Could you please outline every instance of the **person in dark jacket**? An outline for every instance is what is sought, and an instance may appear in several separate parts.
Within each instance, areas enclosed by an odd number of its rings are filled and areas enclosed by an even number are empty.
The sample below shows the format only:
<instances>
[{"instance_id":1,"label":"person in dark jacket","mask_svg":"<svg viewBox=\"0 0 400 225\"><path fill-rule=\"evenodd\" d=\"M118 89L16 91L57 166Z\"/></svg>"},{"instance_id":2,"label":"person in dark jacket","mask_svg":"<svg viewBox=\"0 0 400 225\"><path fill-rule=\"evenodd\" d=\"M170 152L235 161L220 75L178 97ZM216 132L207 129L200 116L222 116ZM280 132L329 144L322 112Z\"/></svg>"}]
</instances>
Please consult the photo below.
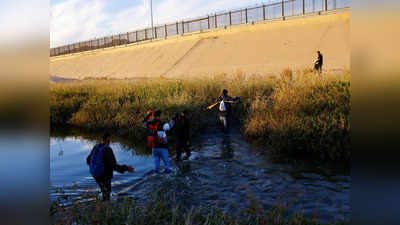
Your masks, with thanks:
<instances>
[{"instance_id":1,"label":"person in dark jacket","mask_svg":"<svg viewBox=\"0 0 400 225\"><path fill-rule=\"evenodd\" d=\"M93 176L96 182L99 186L101 190L102 194L103 201L107 201L110 200L111 188L111 181L113 177L113 172L116 171L120 173L124 173L126 171L132 172L135 170L130 166L117 164L113 151L109 146L111 142L111 136L109 132L105 132L102 139L102 143L98 144L94 146L86 160L87 163L90 167L92 156L97 149L102 148L102 157L104 165L104 171L103 175L99 176Z\"/></svg>"},{"instance_id":2,"label":"person in dark jacket","mask_svg":"<svg viewBox=\"0 0 400 225\"><path fill-rule=\"evenodd\" d=\"M169 173L171 172L168 153L168 141L166 133L168 131L175 125L176 116L168 123L162 123L160 119L161 115L161 111L159 110L153 113L150 111L143 121L143 125L148 131L148 144L152 149L152 153L155 160L155 173L160 174L160 160L162 160L164 164L165 168L165 173ZM154 117L154 120L148 121L150 117Z\"/></svg>"},{"instance_id":3,"label":"person in dark jacket","mask_svg":"<svg viewBox=\"0 0 400 225\"><path fill-rule=\"evenodd\" d=\"M323 56L320 51L317 51L317 60L315 62L314 67L314 71L318 71L316 72L320 73L322 72L323 60Z\"/></svg>"},{"instance_id":4,"label":"person in dark jacket","mask_svg":"<svg viewBox=\"0 0 400 225\"><path fill-rule=\"evenodd\" d=\"M228 95L228 92L225 88L222 92L222 95L217 98L216 102L220 102L219 110L218 115L219 121L223 127L224 132L228 131L231 121L232 109L231 103L236 103L239 101L239 97L232 98L232 97Z\"/></svg>"},{"instance_id":5,"label":"person in dark jacket","mask_svg":"<svg viewBox=\"0 0 400 225\"><path fill-rule=\"evenodd\" d=\"M174 129L175 133L176 147L176 160L179 161L181 160L181 157L183 150L186 152L186 157L185 155L184 160L188 159L191 155L190 146L190 122L188 118L187 119L188 111L184 110L178 117L176 121Z\"/></svg>"}]
</instances>

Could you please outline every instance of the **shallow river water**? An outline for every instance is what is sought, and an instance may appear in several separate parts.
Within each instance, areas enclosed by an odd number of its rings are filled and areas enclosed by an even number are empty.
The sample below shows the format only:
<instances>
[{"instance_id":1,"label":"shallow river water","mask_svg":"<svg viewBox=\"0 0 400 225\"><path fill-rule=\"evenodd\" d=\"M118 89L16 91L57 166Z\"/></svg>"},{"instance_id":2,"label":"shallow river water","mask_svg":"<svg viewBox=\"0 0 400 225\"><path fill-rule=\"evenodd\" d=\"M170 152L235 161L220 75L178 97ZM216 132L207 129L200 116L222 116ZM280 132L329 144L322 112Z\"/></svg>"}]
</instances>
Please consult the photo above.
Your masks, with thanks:
<instances>
[{"instance_id":1,"label":"shallow river water","mask_svg":"<svg viewBox=\"0 0 400 225\"><path fill-rule=\"evenodd\" d=\"M236 213L248 205L250 199L256 199L262 207L267 209L281 202L291 202L290 211L301 211L306 215L311 216L315 215L326 222L350 216L350 189L351 179L348 173L340 169L327 168L309 163L278 163L270 159L267 150L260 151L259 147L255 147L246 142L237 130L233 130L229 134L225 134L212 130L196 138L192 147L193 154L190 160L178 163L171 160L173 173L166 175L158 175L153 173L154 163L150 152L133 148L116 142L111 145L118 163L132 165L135 169L134 173L119 174L115 172L112 184L112 194L114 199L118 195L131 197L138 200L142 200L157 187L164 187L175 193L178 200L183 199L192 205L205 207L215 206L231 213ZM50 198L54 200L61 194L55 191L53 187L62 188L65 194L73 198L78 197L85 192L95 192L99 189L90 174L85 160L95 142L84 138L71 136L62 138L52 137L50 143L50 180L52 187L50 191Z\"/></svg>"}]
</instances>

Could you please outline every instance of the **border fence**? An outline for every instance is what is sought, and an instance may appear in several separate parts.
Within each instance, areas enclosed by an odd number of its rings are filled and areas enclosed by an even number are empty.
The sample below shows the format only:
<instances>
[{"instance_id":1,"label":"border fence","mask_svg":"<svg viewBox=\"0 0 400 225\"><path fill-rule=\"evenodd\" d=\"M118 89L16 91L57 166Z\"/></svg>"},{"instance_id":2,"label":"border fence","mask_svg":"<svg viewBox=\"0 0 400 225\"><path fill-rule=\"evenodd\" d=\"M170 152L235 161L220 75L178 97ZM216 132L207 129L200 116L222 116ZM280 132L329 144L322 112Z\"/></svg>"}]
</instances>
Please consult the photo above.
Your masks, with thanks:
<instances>
[{"instance_id":1,"label":"border fence","mask_svg":"<svg viewBox=\"0 0 400 225\"><path fill-rule=\"evenodd\" d=\"M169 37L181 35L189 33L208 30L235 25L252 23L267 20L282 18L284 21L285 17L303 15L332 10L350 8L350 0L281 0L276 2L222 13L210 15L204 17L193 19L186 21L180 21L175 23L156 26L153 28L148 28L95 39L52 48L50 50L50 56L56 56L112 47L131 44L156 39L165 39Z\"/></svg>"}]
</instances>

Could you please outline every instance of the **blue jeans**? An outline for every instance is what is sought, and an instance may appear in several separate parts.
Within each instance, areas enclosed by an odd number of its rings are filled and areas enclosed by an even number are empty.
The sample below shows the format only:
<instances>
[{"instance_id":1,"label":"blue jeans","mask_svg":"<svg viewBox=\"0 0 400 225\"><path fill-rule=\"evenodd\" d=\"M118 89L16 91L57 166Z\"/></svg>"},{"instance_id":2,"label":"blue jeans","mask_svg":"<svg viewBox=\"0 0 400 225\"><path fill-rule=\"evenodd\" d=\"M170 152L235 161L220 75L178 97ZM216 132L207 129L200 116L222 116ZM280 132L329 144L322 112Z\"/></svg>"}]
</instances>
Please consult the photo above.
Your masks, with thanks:
<instances>
[{"instance_id":1,"label":"blue jeans","mask_svg":"<svg viewBox=\"0 0 400 225\"><path fill-rule=\"evenodd\" d=\"M164 164L165 168L166 171L170 171L170 166L168 153L168 149L164 148L154 148L153 147L152 152L155 162L155 171L156 173L160 173L160 160L161 158Z\"/></svg>"}]
</instances>

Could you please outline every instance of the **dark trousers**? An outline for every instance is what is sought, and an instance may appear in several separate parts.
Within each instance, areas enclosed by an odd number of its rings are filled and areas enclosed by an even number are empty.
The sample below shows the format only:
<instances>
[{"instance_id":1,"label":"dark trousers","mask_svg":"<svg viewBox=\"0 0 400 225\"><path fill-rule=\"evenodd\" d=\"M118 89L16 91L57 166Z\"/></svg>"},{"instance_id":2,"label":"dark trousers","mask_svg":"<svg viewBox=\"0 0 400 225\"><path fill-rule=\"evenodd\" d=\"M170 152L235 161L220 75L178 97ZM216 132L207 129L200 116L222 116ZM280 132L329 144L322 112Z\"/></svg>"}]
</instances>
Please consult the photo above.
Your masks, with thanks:
<instances>
[{"instance_id":1,"label":"dark trousers","mask_svg":"<svg viewBox=\"0 0 400 225\"><path fill-rule=\"evenodd\" d=\"M110 177L106 177L100 176L102 177L94 177L94 178L96 182L99 186L101 190L102 194L102 200L104 201L108 201L110 200L111 188L111 179Z\"/></svg>"},{"instance_id":2,"label":"dark trousers","mask_svg":"<svg viewBox=\"0 0 400 225\"><path fill-rule=\"evenodd\" d=\"M322 65L317 63L316 65L315 63L314 70L315 71L316 71L320 73L322 72Z\"/></svg>"},{"instance_id":3,"label":"dark trousers","mask_svg":"<svg viewBox=\"0 0 400 225\"><path fill-rule=\"evenodd\" d=\"M177 156L176 157L179 161L181 158L181 156L184 150L186 152L186 156L189 157L190 157L191 153L188 143L187 144L188 140L186 139L177 139L176 142L176 152Z\"/></svg>"}]
</instances>

